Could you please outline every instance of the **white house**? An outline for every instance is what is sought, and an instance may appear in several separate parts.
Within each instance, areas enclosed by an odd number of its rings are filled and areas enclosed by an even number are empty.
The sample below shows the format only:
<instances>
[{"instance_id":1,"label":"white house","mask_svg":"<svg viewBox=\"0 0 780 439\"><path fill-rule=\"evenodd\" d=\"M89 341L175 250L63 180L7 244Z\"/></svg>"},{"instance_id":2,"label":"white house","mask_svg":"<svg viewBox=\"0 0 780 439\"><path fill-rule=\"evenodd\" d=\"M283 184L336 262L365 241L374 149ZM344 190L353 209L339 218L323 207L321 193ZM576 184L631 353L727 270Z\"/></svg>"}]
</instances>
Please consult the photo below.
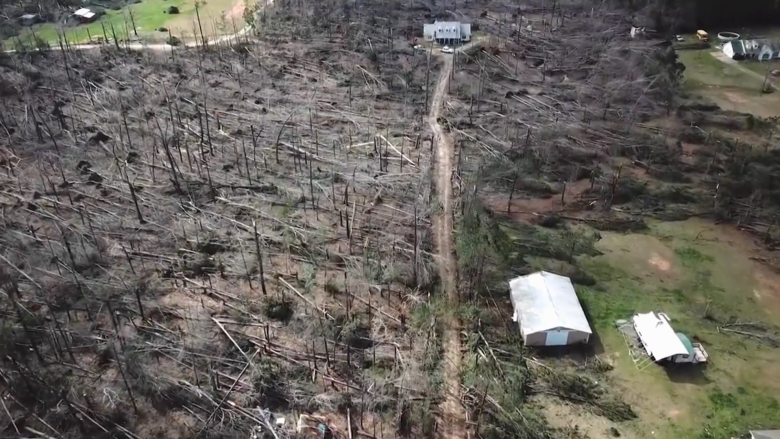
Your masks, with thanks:
<instances>
[{"instance_id":1,"label":"white house","mask_svg":"<svg viewBox=\"0 0 780 439\"><path fill-rule=\"evenodd\" d=\"M559 346L588 342L592 332L573 286L569 278L544 271L540 271L529 275L516 278L510 281L511 299L514 310L513 320L519 324L521 335L526 346Z\"/></svg>"},{"instance_id":2,"label":"white house","mask_svg":"<svg viewBox=\"0 0 780 439\"><path fill-rule=\"evenodd\" d=\"M767 60L780 58L780 43L774 41L764 40L751 40L735 39L724 43L722 49L725 55L732 59L737 60L753 59L758 60Z\"/></svg>"},{"instance_id":3,"label":"white house","mask_svg":"<svg viewBox=\"0 0 780 439\"><path fill-rule=\"evenodd\" d=\"M430 24L425 24L423 33L426 41L435 41L440 44L449 45L454 45L463 43L471 40L471 24L467 23L453 22L437 22Z\"/></svg>"}]
</instances>

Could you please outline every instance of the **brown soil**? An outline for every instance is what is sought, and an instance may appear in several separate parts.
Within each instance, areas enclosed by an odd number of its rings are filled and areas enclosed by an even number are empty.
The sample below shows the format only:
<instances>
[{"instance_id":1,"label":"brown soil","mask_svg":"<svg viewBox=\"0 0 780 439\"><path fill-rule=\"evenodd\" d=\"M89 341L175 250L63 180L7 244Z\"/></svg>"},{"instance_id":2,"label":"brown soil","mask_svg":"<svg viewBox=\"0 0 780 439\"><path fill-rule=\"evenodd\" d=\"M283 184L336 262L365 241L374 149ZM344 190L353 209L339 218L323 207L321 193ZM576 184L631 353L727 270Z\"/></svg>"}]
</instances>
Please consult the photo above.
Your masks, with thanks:
<instances>
[{"instance_id":1,"label":"brown soil","mask_svg":"<svg viewBox=\"0 0 780 439\"><path fill-rule=\"evenodd\" d=\"M654 252L652 256L648 261L652 266L663 272L669 271L671 267L671 263L667 260L663 258L659 255Z\"/></svg>"},{"instance_id":2,"label":"brown soil","mask_svg":"<svg viewBox=\"0 0 780 439\"><path fill-rule=\"evenodd\" d=\"M230 22L232 20L236 20L243 19L243 15L246 8L245 0L237 0L233 7L225 14L225 18Z\"/></svg>"},{"instance_id":3,"label":"brown soil","mask_svg":"<svg viewBox=\"0 0 780 439\"><path fill-rule=\"evenodd\" d=\"M433 96L428 121L430 127L434 134L434 141L436 148L435 175L437 198L442 205L442 213L433 219L433 232L439 270L442 281L442 290L447 294L452 305L458 304L460 299L457 284L456 274L457 266L454 251L452 197L451 179L453 170L452 159L454 150L452 138L445 133L442 127L437 121L447 92L447 87L452 69L453 55L441 54L444 62L439 80ZM457 317L452 314L453 309L449 309L446 318L443 348L444 352L443 369L445 388L444 400L440 407L441 413L440 425L436 432L441 439L465 438L465 411L462 405L460 396L461 390L460 371L462 358L460 336L460 327Z\"/></svg>"},{"instance_id":4,"label":"brown soil","mask_svg":"<svg viewBox=\"0 0 780 439\"><path fill-rule=\"evenodd\" d=\"M542 408L542 412L552 427L565 430L578 432L584 437L592 439L611 439L615 437L612 429L617 430L622 438L633 439L641 436L636 435L632 428L606 419L590 412L587 408L562 402L550 397L539 397L535 400Z\"/></svg>"}]
</instances>

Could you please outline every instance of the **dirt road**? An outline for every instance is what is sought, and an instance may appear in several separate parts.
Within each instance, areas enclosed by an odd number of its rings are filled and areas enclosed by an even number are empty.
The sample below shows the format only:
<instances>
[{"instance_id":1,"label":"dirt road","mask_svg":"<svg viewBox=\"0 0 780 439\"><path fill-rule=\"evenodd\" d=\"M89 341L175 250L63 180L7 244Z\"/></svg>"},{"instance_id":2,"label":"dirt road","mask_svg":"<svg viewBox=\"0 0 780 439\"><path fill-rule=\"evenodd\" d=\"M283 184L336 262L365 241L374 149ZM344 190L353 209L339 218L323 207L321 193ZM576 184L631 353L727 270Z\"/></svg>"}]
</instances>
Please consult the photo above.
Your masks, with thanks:
<instances>
[{"instance_id":1,"label":"dirt road","mask_svg":"<svg viewBox=\"0 0 780 439\"><path fill-rule=\"evenodd\" d=\"M428 120L429 125L434 135L434 143L436 147L435 166L435 180L437 200L442 204L442 213L433 219L434 242L438 255L437 262L443 290L448 296L450 307L446 310L445 332L443 336L443 374L445 389L445 399L440 407L441 423L437 429L438 437L442 439L466 438L466 414L460 398L461 378L461 358L460 326L453 309L459 302L456 275L457 266L454 252L453 219L451 186L452 166L454 146L451 138L437 121L443 104L453 65L453 55L436 53L445 61L432 100Z\"/></svg>"},{"instance_id":2,"label":"dirt road","mask_svg":"<svg viewBox=\"0 0 780 439\"><path fill-rule=\"evenodd\" d=\"M119 45L121 48L132 50L172 51L178 48L193 47L202 45L195 41L183 41L179 46L173 46L166 44L125 43L120 41ZM224 36L211 40L206 40L206 45L216 45L246 35L251 29L250 25L233 34ZM68 46L68 50L89 50L98 49L104 47L115 47L112 42L102 44L72 44ZM60 45L54 44L47 50L57 51L61 50ZM7 50L6 53L15 53L15 50Z\"/></svg>"}]
</instances>

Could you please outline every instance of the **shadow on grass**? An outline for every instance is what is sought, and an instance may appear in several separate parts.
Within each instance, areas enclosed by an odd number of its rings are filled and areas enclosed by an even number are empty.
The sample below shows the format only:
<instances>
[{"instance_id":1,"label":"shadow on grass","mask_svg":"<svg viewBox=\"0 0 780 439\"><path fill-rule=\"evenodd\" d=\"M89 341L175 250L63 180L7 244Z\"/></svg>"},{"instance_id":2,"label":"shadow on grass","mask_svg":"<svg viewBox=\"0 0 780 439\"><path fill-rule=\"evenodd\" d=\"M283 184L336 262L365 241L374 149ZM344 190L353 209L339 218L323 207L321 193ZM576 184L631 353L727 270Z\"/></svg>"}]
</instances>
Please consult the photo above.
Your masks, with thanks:
<instances>
[{"instance_id":1,"label":"shadow on grass","mask_svg":"<svg viewBox=\"0 0 780 439\"><path fill-rule=\"evenodd\" d=\"M706 376L706 364L671 364L662 366L664 369L670 381L676 383L682 383L700 385L705 385L713 382Z\"/></svg>"}]
</instances>

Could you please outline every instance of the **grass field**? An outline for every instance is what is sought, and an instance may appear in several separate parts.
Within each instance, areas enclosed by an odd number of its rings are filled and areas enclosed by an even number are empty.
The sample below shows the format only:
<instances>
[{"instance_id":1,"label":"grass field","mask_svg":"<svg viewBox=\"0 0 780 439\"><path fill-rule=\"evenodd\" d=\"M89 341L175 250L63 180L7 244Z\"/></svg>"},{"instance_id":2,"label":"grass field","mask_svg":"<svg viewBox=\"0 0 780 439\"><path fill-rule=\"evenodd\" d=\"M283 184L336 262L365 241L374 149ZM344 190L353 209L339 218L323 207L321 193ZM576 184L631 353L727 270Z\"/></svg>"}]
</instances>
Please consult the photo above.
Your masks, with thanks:
<instances>
[{"instance_id":1,"label":"grass field","mask_svg":"<svg viewBox=\"0 0 780 439\"><path fill-rule=\"evenodd\" d=\"M769 61L746 61L741 64L746 68L757 73L758 74L763 76L766 75L768 70L771 72L772 71L780 69L780 60L773 60Z\"/></svg>"},{"instance_id":2,"label":"grass field","mask_svg":"<svg viewBox=\"0 0 780 439\"><path fill-rule=\"evenodd\" d=\"M596 245L605 255L580 260L582 267L599 281L595 287L579 287L578 291L590 314L607 356L615 363L615 381L629 402L637 406L642 423L637 435L660 438L731 437L750 429L780 425L780 404L776 398L780 391L780 386L776 380L780 350L768 347L743 336L718 332L718 326L729 319L765 322L772 325L780 323L776 313L780 308L780 290L776 289L777 276L750 260L749 247L739 233L702 222L689 220L685 222L655 224L648 235L603 233L603 239ZM640 372L629 357L622 337L614 327L614 320L630 318L635 312L664 311L671 317L673 328L703 342L712 359L705 370L694 368L668 371L654 365Z\"/></svg>"},{"instance_id":3,"label":"grass field","mask_svg":"<svg viewBox=\"0 0 780 439\"><path fill-rule=\"evenodd\" d=\"M77 26L62 26L52 23L46 23L36 26L20 35L18 40L29 44L34 38L52 43L58 41L58 36L64 34L69 42L83 42L99 36L105 36L112 39L112 27L118 39L134 38L136 32L140 38L155 40L167 38L168 34L156 30L162 27L168 28L173 35L186 38L195 36L196 25L195 0L146 0L118 11L107 10L101 20L87 25ZM241 14L230 14L236 3L242 4L240 0L213 0L199 3L198 10L204 35L211 36L231 33L242 28L244 24ZM180 13L175 15L168 14L167 9L172 6L179 8ZM15 40L6 41L6 46L14 46Z\"/></svg>"},{"instance_id":4,"label":"grass field","mask_svg":"<svg viewBox=\"0 0 780 439\"><path fill-rule=\"evenodd\" d=\"M760 89L762 82L733 65L725 63L712 55L709 50L697 50L695 51L682 51L678 52L680 60L686 67L684 74L687 87L697 89L715 86L733 88L756 94Z\"/></svg>"},{"instance_id":5,"label":"grass field","mask_svg":"<svg viewBox=\"0 0 780 439\"><path fill-rule=\"evenodd\" d=\"M766 67L753 63L737 64L727 63L714 56L707 49L697 51L682 51L678 52L680 60L686 67L684 74L686 89L714 102L724 109L751 113L759 116L768 117L774 116L780 113L780 93L765 94L761 92L763 84L763 75L750 69L760 68L766 74Z\"/></svg>"}]
</instances>

